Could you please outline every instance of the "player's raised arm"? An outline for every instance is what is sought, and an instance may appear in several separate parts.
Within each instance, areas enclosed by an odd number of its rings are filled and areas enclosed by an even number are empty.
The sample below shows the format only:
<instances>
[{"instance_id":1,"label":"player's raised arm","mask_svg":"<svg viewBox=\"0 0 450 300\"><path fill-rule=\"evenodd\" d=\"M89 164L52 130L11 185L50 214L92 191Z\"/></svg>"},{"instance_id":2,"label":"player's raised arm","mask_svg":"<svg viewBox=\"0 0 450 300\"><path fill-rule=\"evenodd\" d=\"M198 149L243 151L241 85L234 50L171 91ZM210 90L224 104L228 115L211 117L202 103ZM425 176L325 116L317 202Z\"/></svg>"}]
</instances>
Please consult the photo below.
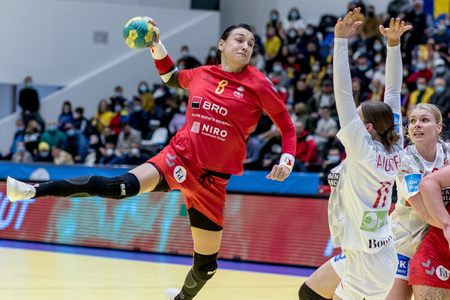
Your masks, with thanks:
<instances>
[{"instance_id":1,"label":"player's raised arm","mask_svg":"<svg viewBox=\"0 0 450 300\"><path fill-rule=\"evenodd\" d=\"M333 71L335 75L333 81L336 100L336 105L341 127L342 129L356 117L357 113L353 98L352 91L351 75L348 58L348 38L353 35L358 27L362 22L356 20L360 12L360 8L357 8L348 13L344 19L339 18L335 27L334 54Z\"/></svg>"}]
</instances>

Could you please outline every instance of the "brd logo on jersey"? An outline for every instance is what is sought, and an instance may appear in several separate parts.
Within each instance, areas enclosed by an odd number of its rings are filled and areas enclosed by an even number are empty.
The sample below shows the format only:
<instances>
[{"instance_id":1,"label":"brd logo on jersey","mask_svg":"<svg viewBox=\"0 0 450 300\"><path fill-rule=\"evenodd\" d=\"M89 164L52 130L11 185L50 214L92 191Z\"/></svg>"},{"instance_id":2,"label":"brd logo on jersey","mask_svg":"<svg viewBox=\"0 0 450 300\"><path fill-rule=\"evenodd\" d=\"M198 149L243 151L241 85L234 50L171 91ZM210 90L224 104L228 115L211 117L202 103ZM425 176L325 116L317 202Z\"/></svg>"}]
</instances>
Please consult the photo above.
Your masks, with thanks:
<instances>
[{"instance_id":1,"label":"brd logo on jersey","mask_svg":"<svg viewBox=\"0 0 450 300\"><path fill-rule=\"evenodd\" d=\"M409 193L418 192L418 186L420 182L422 177L421 174L409 174L411 175L406 175L405 178L408 190Z\"/></svg>"},{"instance_id":2,"label":"brd logo on jersey","mask_svg":"<svg viewBox=\"0 0 450 300\"><path fill-rule=\"evenodd\" d=\"M174 176L175 180L179 183L185 182L187 173L185 168L181 166L176 166L174 170Z\"/></svg>"},{"instance_id":3,"label":"brd logo on jersey","mask_svg":"<svg viewBox=\"0 0 450 300\"><path fill-rule=\"evenodd\" d=\"M387 210L385 211L366 211L365 210L360 229L371 232L375 232L376 231L387 224L387 218L388 212Z\"/></svg>"}]
</instances>

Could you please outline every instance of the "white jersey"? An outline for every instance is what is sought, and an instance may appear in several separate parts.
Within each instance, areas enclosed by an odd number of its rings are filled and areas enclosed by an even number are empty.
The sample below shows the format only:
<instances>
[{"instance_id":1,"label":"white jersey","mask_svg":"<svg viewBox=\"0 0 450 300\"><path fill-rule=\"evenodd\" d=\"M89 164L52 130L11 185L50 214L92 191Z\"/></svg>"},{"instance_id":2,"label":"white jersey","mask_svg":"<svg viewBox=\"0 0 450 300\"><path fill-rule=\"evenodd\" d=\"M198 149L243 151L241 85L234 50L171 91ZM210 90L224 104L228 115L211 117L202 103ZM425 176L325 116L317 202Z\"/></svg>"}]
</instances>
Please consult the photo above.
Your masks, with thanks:
<instances>
[{"instance_id":1,"label":"white jersey","mask_svg":"<svg viewBox=\"0 0 450 300\"><path fill-rule=\"evenodd\" d=\"M338 137L346 148L347 158L329 174L328 179L331 188L331 192L328 209L331 235L334 247L340 247L344 249L358 250L371 253L376 253L385 245L393 239L388 214L391 203L391 199L394 182L402 163L403 150L402 146L403 138L388 152L380 142L373 140L358 115L351 123L339 131Z\"/></svg>"},{"instance_id":2,"label":"white jersey","mask_svg":"<svg viewBox=\"0 0 450 300\"><path fill-rule=\"evenodd\" d=\"M395 209L391 215L392 231L398 255L399 254L412 258L420 245L426 233L428 232L430 225L422 221L418 215L406 200L416 195L419 191L418 186L422 178L448 165L449 165L450 144L438 141L436 147L436 157L434 162L429 162L424 159L417 150L415 145L408 146L405 150L405 154L402 163L402 165L396 180L398 193L398 200Z\"/></svg>"}]
</instances>

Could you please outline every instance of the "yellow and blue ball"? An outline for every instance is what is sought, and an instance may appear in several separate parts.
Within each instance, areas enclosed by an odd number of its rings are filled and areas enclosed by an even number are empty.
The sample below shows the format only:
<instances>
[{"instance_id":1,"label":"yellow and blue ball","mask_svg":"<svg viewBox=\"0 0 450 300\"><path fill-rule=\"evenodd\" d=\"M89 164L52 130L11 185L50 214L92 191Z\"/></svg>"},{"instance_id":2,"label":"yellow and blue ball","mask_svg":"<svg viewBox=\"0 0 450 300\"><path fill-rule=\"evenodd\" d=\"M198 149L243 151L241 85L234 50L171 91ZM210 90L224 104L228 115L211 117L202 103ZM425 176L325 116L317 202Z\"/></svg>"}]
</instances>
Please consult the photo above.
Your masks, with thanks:
<instances>
[{"instance_id":1,"label":"yellow and blue ball","mask_svg":"<svg viewBox=\"0 0 450 300\"><path fill-rule=\"evenodd\" d=\"M151 23L149 23L147 19L143 17L135 17L128 21L125 26L123 30L123 36L127 45L133 49L142 49L147 47L152 44L156 34Z\"/></svg>"}]
</instances>

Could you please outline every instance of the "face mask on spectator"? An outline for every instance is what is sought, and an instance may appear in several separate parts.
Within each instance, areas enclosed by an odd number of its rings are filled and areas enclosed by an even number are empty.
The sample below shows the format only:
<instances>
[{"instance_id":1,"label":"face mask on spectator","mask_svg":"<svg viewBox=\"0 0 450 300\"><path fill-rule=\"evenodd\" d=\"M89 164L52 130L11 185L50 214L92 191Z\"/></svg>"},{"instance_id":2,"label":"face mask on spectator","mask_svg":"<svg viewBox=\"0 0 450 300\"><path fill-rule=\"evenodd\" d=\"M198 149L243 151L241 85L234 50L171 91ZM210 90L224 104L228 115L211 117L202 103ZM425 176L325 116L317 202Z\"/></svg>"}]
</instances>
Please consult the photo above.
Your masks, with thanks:
<instances>
[{"instance_id":1,"label":"face mask on spectator","mask_svg":"<svg viewBox=\"0 0 450 300\"><path fill-rule=\"evenodd\" d=\"M273 21L277 21L278 17L277 14L271 14L271 20Z\"/></svg>"},{"instance_id":2,"label":"face mask on spectator","mask_svg":"<svg viewBox=\"0 0 450 300\"><path fill-rule=\"evenodd\" d=\"M446 31L447 30L447 26L444 24L439 24L438 26L438 30L441 31Z\"/></svg>"},{"instance_id":3,"label":"face mask on spectator","mask_svg":"<svg viewBox=\"0 0 450 300\"><path fill-rule=\"evenodd\" d=\"M418 90L422 91L426 89L426 85L420 84L418 84L417 87Z\"/></svg>"},{"instance_id":4,"label":"face mask on spectator","mask_svg":"<svg viewBox=\"0 0 450 300\"><path fill-rule=\"evenodd\" d=\"M409 75L409 71L408 70L404 70L403 73L403 77L407 77Z\"/></svg>"},{"instance_id":5,"label":"face mask on spectator","mask_svg":"<svg viewBox=\"0 0 450 300\"><path fill-rule=\"evenodd\" d=\"M185 66L181 65L177 66L177 67L180 71L185 69Z\"/></svg>"},{"instance_id":6,"label":"face mask on spectator","mask_svg":"<svg viewBox=\"0 0 450 300\"><path fill-rule=\"evenodd\" d=\"M417 62L417 69L420 70L424 70L425 68L425 64L423 62L419 62L418 64Z\"/></svg>"},{"instance_id":7,"label":"face mask on spectator","mask_svg":"<svg viewBox=\"0 0 450 300\"><path fill-rule=\"evenodd\" d=\"M140 150L137 148L131 148L130 153L131 156L138 157L140 153Z\"/></svg>"},{"instance_id":8,"label":"face mask on spectator","mask_svg":"<svg viewBox=\"0 0 450 300\"><path fill-rule=\"evenodd\" d=\"M172 95L177 93L177 89L175 88L170 88L169 91L170 94Z\"/></svg>"},{"instance_id":9,"label":"face mask on spectator","mask_svg":"<svg viewBox=\"0 0 450 300\"><path fill-rule=\"evenodd\" d=\"M118 105L114 107L114 111L116 112L120 112L121 110L122 109L120 105Z\"/></svg>"},{"instance_id":10,"label":"face mask on spectator","mask_svg":"<svg viewBox=\"0 0 450 300\"><path fill-rule=\"evenodd\" d=\"M365 54L366 52L366 48L362 47L363 48L358 48L358 50L356 50L362 54Z\"/></svg>"},{"instance_id":11,"label":"face mask on spectator","mask_svg":"<svg viewBox=\"0 0 450 300\"><path fill-rule=\"evenodd\" d=\"M20 131L24 130L24 126L19 126L18 125L17 130Z\"/></svg>"},{"instance_id":12,"label":"face mask on spectator","mask_svg":"<svg viewBox=\"0 0 450 300\"><path fill-rule=\"evenodd\" d=\"M408 93L408 89L404 88L405 89L401 89L401 94L404 95Z\"/></svg>"},{"instance_id":13,"label":"face mask on spectator","mask_svg":"<svg viewBox=\"0 0 450 300\"><path fill-rule=\"evenodd\" d=\"M439 74L443 74L445 71L446 67L444 66L440 66L436 67L436 72Z\"/></svg>"},{"instance_id":14,"label":"face mask on spectator","mask_svg":"<svg viewBox=\"0 0 450 300\"><path fill-rule=\"evenodd\" d=\"M293 11L293 13L292 11L290 15L291 19L297 19L298 17L298 16L297 12Z\"/></svg>"},{"instance_id":15,"label":"face mask on spectator","mask_svg":"<svg viewBox=\"0 0 450 300\"><path fill-rule=\"evenodd\" d=\"M45 151L41 152L40 151L40 156L44 158L47 158L49 156L49 152Z\"/></svg>"},{"instance_id":16,"label":"face mask on spectator","mask_svg":"<svg viewBox=\"0 0 450 300\"><path fill-rule=\"evenodd\" d=\"M297 36L297 35L296 31L293 30L289 32L289 37L293 39Z\"/></svg>"},{"instance_id":17,"label":"face mask on spectator","mask_svg":"<svg viewBox=\"0 0 450 300\"><path fill-rule=\"evenodd\" d=\"M17 151L20 152L24 152L25 151L25 147L21 146L19 146L18 148L17 146Z\"/></svg>"},{"instance_id":18,"label":"face mask on spectator","mask_svg":"<svg viewBox=\"0 0 450 300\"><path fill-rule=\"evenodd\" d=\"M385 67L383 66L381 66L377 69L381 72L384 73L385 71Z\"/></svg>"},{"instance_id":19,"label":"face mask on spectator","mask_svg":"<svg viewBox=\"0 0 450 300\"><path fill-rule=\"evenodd\" d=\"M360 65L359 67L358 65L358 70L363 72L367 70L368 68L368 66L366 65Z\"/></svg>"},{"instance_id":20,"label":"face mask on spectator","mask_svg":"<svg viewBox=\"0 0 450 300\"><path fill-rule=\"evenodd\" d=\"M113 155L114 150L112 148L108 148L107 150L106 148L106 156L108 156L108 157Z\"/></svg>"},{"instance_id":21,"label":"face mask on spectator","mask_svg":"<svg viewBox=\"0 0 450 300\"><path fill-rule=\"evenodd\" d=\"M373 47L375 51L379 51L382 50L383 46L380 44L375 44Z\"/></svg>"},{"instance_id":22,"label":"face mask on spectator","mask_svg":"<svg viewBox=\"0 0 450 300\"><path fill-rule=\"evenodd\" d=\"M306 29L305 31L305 35L308 36L309 36L313 35L314 31L313 29Z\"/></svg>"},{"instance_id":23,"label":"face mask on spectator","mask_svg":"<svg viewBox=\"0 0 450 300\"><path fill-rule=\"evenodd\" d=\"M319 71L320 69L321 68L317 65L313 65L312 68L313 71Z\"/></svg>"},{"instance_id":24,"label":"face mask on spectator","mask_svg":"<svg viewBox=\"0 0 450 300\"><path fill-rule=\"evenodd\" d=\"M51 126L50 124L48 130L51 132L55 132L56 130L56 126L52 124Z\"/></svg>"},{"instance_id":25,"label":"face mask on spectator","mask_svg":"<svg viewBox=\"0 0 450 300\"><path fill-rule=\"evenodd\" d=\"M185 57L189 56L189 52L186 50L182 51L181 50L181 54L184 58Z\"/></svg>"},{"instance_id":26,"label":"face mask on spectator","mask_svg":"<svg viewBox=\"0 0 450 300\"><path fill-rule=\"evenodd\" d=\"M80 114L76 113L73 114L74 119L77 119L81 117Z\"/></svg>"},{"instance_id":27,"label":"face mask on spectator","mask_svg":"<svg viewBox=\"0 0 450 300\"><path fill-rule=\"evenodd\" d=\"M115 97L122 97L122 93L120 92L115 92Z\"/></svg>"},{"instance_id":28,"label":"face mask on spectator","mask_svg":"<svg viewBox=\"0 0 450 300\"><path fill-rule=\"evenodd\" d=\"M215 50L211 50L210 53L210 57L216 57L216 51Z\"/></svg>"},{"instance_id":29,"label":"face mask on spectator","mask_svg":"<svg viewBox=\"0 0 450 300\"><path fill-rule=\"evenodd\" d=\"M443 93L445 89L443 86L436 86L435 91L438 93Z\"/></svg>"},{"instance_id":30,"label":"face mask on spectator","mask_svg":"<svg viewBox=\"0 0 450 300\"><path fill-rule=\"evenodd\" d=\"M147 91L148 89L146 85L142 85L139 87L139 91L142 92L142 93Z\"/></svg>"},{"instance_id":31,"label":"face mask on spectator","mask_svg":"<svg viewBox=\"0 0 450 300\"><path fill-rule=\"evenodd\" d=\"M333 69L328 69L327 68L326 73L329 75L333 74Z\"/></svg>"},{"instance_id":32,"label":"face mask on spectator","mask_svg":"<svg viewBox=\"0 0 450 300\"><path fill-rule=\"evenodd\" d=\"M277 65L273 66L273 71L276 72L281 72L282 70L282 66L280 65Z\"/></svg>"},{"instance_id":33,"label":"face mask on spectator","mask_svg":"<svg viewBox=\"0 0 450 300\"><path fill-rule=\"evenodd\" d=\"M270 39L274 37L276 35L273 33L267 33L267 35L266 35L268 39Z\"/></svg>"},{"instance_id":34,"label":"face mask on spectator","mask_svg":"<svg viewBox=\"0 0 450 300\"><path fill-rule=\"evenodd\" d=\"M69 136L74 136L75 134L75 130L74 129L70 129L66 131L66 134Z\"/></svg>"},{"instance_id":35,"label":"face mask on spectator","mask_svg":"<svg viewBox=\"0 0 450 300\"><path fill-rule=\"evenodd\" d=\"M140 112L142 109L143 108L139 105L135 105L137 106L134 106L134 111L136 112Z\"/></svg>"},{"instance_id":36,"label":"face mask on spectator","mask_svg":"<svg viewBox=\"0 0 450 300\"><path fill-rule=\"evenodd\" d=\"M330 162L331 160L331 163L335 164L340 162L341 160L340 156L338 155L328 155L328 157L327 157Z\"/></svg>"},{"instance_id":37,"label":"face mask on spectator","mask_svg":"<svg viewBox=\"0 0 450 300\"><path fill-rule=\"evenodd\" d=\"M187 109L187 107L186 106L183 106L179 107L180 114L181 113L185 113Z\"/></svg>"}]
</instances>

